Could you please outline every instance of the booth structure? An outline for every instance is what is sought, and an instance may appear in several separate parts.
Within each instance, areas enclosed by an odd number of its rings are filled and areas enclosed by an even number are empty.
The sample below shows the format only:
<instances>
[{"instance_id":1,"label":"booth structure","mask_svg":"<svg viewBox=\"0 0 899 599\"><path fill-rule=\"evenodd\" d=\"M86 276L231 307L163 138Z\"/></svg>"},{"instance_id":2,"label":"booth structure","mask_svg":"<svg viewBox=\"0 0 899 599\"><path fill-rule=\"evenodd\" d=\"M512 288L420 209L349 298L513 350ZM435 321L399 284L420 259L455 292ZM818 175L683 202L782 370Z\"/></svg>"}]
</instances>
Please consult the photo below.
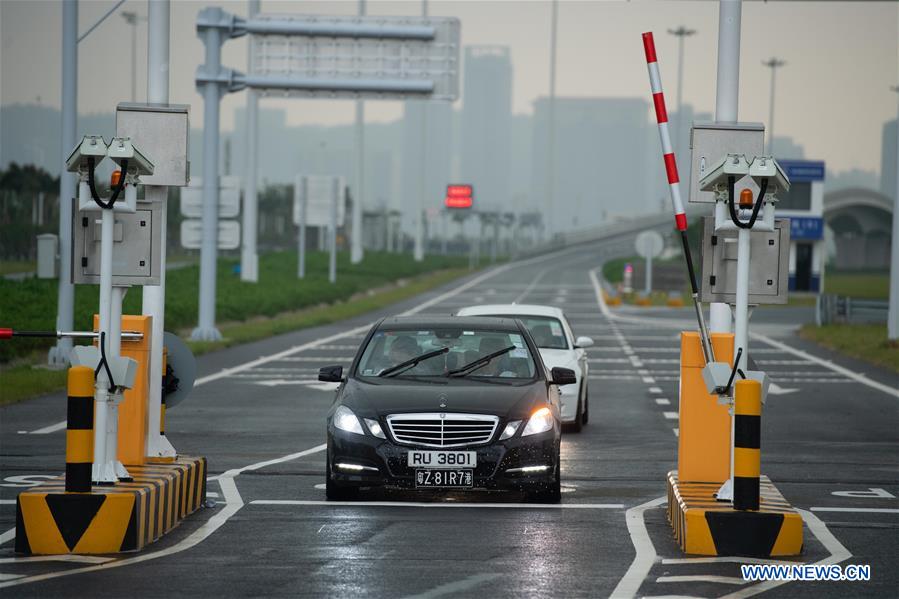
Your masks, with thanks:
<instances>
[{"instance_id":1,"label":"booth structure","mask_svg":"<svg viewBox=\"0 0 899 599\"><path fill-rule=\"evenodd\" d=\"M778 216L790 219L789 286L789 291L819 293L823 288L823 277L826 258L824 235L823 201L825 174L825 163L821 161L797 160L783 160L778 162L789 178L791 185L790 190L779 195Z\"/></svg>"}]
</instances>

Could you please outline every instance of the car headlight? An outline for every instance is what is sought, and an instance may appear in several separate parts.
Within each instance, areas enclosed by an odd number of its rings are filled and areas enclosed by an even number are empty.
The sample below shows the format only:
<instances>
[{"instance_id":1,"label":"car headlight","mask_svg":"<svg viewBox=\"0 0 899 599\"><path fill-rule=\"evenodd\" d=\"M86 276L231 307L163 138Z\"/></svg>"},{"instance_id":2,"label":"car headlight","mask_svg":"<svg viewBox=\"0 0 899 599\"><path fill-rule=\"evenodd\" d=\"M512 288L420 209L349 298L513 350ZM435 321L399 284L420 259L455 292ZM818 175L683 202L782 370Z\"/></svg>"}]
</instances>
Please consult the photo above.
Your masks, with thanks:
<instances>
[{"instance_id":1,"label":"car headlight","mask_svg":"<svg viewBox=\"0 0 899 599\"><path fill-rule=\"evenodd\" d=\"M509 438L513 436L518 429L521 423L520 419L515 421L512 421L507 424L498 440L504 440Z\"/></svg>"},{"instance_id":2,"label":"car headlight","mask_svg":"<svg viewBox=\"0 0 899 599\"><path fill-rule=\"evenodd\" d=\"M554 419L552 414L548 407L542 407L533 413L523 431L521 436L526 436L545 432L553 429Z\"/></svg>"},{"instance_id":3,"label":"car headlight","mask_svg":"<svg viewBox=\"0 0 899 599\"><path fill-rule=\"evenodd\" d=\"M361 424L355 414L348 408L342 405L336 409L333 420L334 426L339 429L348 432L363 435L365 434L361 425Z\"/></svg>"},{"instance_id":4,"label":"car headlight","mask_svg":"<svg viewBox=\"0 0 899 599\"><path fill-rule=\"evenodd\" d=\"M384 433L380 424L377 420L364 418L366 425L373 436L384 439L386 438Z\"/></svg>"}]
</instances>

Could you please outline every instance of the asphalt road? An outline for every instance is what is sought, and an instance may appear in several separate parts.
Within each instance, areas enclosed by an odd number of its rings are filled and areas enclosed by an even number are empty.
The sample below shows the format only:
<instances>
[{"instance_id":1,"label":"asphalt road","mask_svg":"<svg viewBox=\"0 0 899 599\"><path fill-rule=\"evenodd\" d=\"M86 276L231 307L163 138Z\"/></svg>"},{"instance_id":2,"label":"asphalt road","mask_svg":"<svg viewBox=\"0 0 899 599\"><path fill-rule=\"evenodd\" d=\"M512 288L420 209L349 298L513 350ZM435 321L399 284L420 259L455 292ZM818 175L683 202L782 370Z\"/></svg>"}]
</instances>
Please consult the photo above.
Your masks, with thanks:
<instances>
[{"instance_id":1,"label":"asphalt road","mask_svg":"<svg viewBox=\"0 0 899 599\"><path fill-rule=\"evenodd\" d=\"M348 363L374 314L200 357L201 385L167 417L167 435L182 454L208 456L210 473L209 491L217 506L202 510L141 554L113 556L104 563L23 559L12 553L15 493L64 469L64 431L35 433L64 419L64 399L57 394L1 409L0 420L0 589L4 596L28 597L217 596L439 597L448 596L533 597L642 596L748 597L763 592L772 597L896 597L899 586L899 400L896 375L812 347L794 336L795 325L812 317L809 309L757 310L750 352L781 390L770 397L763 416L762 469L806 519L804 563L871 564L871 582L745 583L740 577L739 560L688 559L677 549L664 515L665 474L676 465L677 431L678 330L693 328L689 309L601 307L593 276L603 259L617 253L621 244L601 243L492 269L387 309L383 313L448 314L467 304L517 301L558 305L566 311L577 335L591 335L597 344L589 350L591 420L582 433L564 435L562 450L563 501L560 506L520 505L516 497L477 496L407 497L376 493L357 505L328 504L324 495L324 416L333 398L332 386L316 382L317 368L328 363Z\"/></svg>"}]
</instances>

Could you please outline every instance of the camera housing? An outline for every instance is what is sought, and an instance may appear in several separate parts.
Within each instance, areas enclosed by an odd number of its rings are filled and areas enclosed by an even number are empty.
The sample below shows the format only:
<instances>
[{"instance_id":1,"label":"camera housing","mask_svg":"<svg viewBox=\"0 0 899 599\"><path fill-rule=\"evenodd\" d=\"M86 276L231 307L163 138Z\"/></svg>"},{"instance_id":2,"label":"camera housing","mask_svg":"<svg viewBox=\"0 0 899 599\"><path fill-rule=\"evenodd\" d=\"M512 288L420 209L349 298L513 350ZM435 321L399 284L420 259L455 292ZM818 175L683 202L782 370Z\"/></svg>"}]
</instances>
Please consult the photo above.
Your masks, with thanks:
<instances>
[{"instance_id":1,"label":"camera housing","mask_svg":"<svg viewBox=\"0 0 899 599\"><path fill-rule=\"evenodd\" d=\"M734 177L735 181L739 181L743 177L749 174L750 164L747 160L745 155L741 154L727 154L724 158L717 162L713 168L701 179L699 183L701 191L711 191L717 194L727 193L728 188L728 177Z\"/></svg>"},{"instance_id":2,"label":"camera housing","mask_svg":"<svg viewBox=\"0 0 899 599\"><path fill-rule=\"evenodd\" d=\"M66 161L66 167L68 172L72 172L86 174L88 167L88 159L93 157L95 167L104 160L107 155L108 147L103 137L98 135L85 135L82 140L74 149Z\"/></svg>"},{"instance_id":3,"label":"camera housing","mask_svg":"<svg viewBox=\"0 0 899 599\"><path fill-rule=\"evenodd\" d=\"M757 185L761 185L762 180L767 179L768 182L766 194L766 199L769 200L779 192L784 191L788 191L790 187L789 179L775 159L771 156L756 156L751 163L748 174L754 180Z\"/></svg>"},{"instance_id":4,"label":"camera housing","mask_svg":"<svg viewBox=\"0 0 899 599\"><path fill-rule=\"evenodd\" d=\"M136 177L153 175L154 170L154 166L152 162L137 149L133 145L130 138L126 137L114 137L109 144L107 151L107 155L121 168L124 161L128 161L128 171L125 175Z\"/></svg>"}]
</instances>

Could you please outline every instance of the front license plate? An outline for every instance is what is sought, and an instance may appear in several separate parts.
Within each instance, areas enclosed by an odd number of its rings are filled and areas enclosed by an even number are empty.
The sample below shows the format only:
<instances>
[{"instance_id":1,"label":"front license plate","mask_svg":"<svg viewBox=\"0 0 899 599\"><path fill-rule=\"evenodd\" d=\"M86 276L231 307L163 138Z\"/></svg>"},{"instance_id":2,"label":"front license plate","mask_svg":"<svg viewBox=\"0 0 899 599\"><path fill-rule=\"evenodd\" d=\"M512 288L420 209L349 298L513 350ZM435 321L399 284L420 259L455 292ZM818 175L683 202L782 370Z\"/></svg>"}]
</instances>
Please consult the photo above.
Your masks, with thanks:
<instances>
[{"instance_id":1,"label":"front license plate","mask_svg":"<svg viewBox=\"0 0 899 599\"><path fill-rule=\"evenodd\" d=\"M477 451L437 451L409 450L407 457L407 463L409 467L416 468L439 469L470 468L476 468Z\"/></svg>"},{"instance_id":2,"label":"front license plate","mask_svg":"<svg viewBox=\"0 0 899 599\"><path fill-rule=\"evenodd\" d=\"M416 487L439 487L462 488L469 488L473 486L473 479L472 470L437 470L417 469L415 472L415 481Z\"/></svg>"}]
</instances>

